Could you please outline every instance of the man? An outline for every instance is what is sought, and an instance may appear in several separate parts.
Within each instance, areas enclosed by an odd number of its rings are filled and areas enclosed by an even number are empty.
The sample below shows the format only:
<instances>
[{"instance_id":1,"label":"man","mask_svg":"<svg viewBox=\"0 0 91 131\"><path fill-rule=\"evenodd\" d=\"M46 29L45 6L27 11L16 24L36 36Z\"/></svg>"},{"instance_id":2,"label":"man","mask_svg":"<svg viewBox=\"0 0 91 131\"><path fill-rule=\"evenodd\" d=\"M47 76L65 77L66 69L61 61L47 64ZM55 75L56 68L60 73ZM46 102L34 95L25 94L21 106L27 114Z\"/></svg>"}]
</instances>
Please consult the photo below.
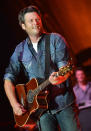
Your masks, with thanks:
<instances>
[{"instance_id":1,"label":"man","mask_svg":"<svg viewBox=\"0 0 91 131\"><path fill-rule=\"evenodd\" d=\"M90 124L91 118L91 82L87 81L87 79L84 69L82 67L78 67L75 72L75 74L77 82L73 89L74 89L74 92L76 96L76 102L78 106L79 110L79 118L82 130L83 131L91 131L91 122Z\"/></svg>"},{"instance_id":2,"label":"man","mask_svg":"<svg viewBox=\"0 0 91 131\"><path fill-rule=\"evenodd\" d=\"M11 56L9 65L6 70L6 72L4 76L5 83L4 84L6 94L9 100L15 114L19 116L23 114L27 111L17 100L15 92L15 84L14 84L22 66L26 76L29 81L33 78L40 79L45 79L45 73L44 73L46 69L45 66L45 59L47 60L45 57L46 51L45 46L45 42L46 36L50 35L50 51L51 63L49 69L49 80L51 84L49 88L48 87L49 92L48 109L45 113L44 112L40 118L39 123L39 124L42 131L57 131L58 125L57 127L58 123L62 131L79 131L80 129L78 125L78 121L76 116L76 112L74 112L74 95L69 83L69 79L70 74L69 72L62 76L56 75L58 74L54 67L61 69L68 64L69 59L69 55L66 43L63 37L60 35L56 33L52 33L48 34L44 31L42 23L41 16L40 12L37 7L33 6L29 6L21 10L18 17L20 26L21 26L23 30L27 33L28 37L22 42L18 45L17 46L12 56Z\"/></svg>"}]
</instances>

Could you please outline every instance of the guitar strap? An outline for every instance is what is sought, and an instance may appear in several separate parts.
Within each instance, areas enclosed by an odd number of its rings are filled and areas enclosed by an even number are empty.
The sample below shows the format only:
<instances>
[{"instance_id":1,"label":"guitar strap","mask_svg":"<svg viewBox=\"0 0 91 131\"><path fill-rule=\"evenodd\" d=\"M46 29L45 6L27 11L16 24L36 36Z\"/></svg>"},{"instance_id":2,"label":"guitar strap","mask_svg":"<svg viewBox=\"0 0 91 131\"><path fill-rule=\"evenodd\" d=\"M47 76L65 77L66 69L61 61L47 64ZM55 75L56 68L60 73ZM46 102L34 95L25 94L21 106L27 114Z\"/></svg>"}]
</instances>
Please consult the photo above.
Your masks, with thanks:
<instances>
[{"instance_id":1,"label":"guitar strap","mask_svg":"<svg viewBox=\"0 0 91 131\"><path fill-rule=\"evenodd\" d=\"M50 55L50 35L48 34L44 37L46 37L45 42L45 78L46 80L49 76L50 64L50 58L51 60Z\"/></svg>"}]
</instances>

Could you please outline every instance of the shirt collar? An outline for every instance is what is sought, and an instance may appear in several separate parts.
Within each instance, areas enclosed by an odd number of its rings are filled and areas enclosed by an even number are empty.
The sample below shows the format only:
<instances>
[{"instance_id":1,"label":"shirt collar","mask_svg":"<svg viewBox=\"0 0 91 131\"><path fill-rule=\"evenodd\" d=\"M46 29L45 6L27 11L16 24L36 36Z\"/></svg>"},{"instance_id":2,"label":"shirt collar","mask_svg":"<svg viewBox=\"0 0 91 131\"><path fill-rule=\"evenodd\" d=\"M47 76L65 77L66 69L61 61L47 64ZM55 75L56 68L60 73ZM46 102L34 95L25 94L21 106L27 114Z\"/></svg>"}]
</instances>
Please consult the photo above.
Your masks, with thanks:
<instances>
[{"instance_id":1,"label":"shirt collar","mask_svg":"<svg viewBox=\"0 0 91 131\"><path fill-rule=\"evenodd\" d=\"M28 36L26 39L28 45L31 44L32 44L31 40ZM42 32L41 37L38 43L41 41L46 34L47 33L43 33Z\"/></svg>"}]
</instances>

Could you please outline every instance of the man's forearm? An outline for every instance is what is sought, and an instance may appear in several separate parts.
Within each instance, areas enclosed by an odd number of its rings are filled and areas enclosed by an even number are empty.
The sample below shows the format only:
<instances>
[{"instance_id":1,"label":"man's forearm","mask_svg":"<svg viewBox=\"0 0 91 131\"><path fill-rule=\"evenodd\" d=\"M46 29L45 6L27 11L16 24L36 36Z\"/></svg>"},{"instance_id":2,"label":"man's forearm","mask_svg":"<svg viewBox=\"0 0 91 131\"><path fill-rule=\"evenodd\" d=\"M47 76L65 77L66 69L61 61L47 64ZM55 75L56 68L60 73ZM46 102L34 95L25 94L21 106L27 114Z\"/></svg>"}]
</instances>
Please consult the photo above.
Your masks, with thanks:
<instances>
[{"instance_id":1,"label":"man's forearm","mask_svg":"<svg viewBox=\"0 0 91 131\"><path fill-rule=\"evenodd\" d=\"M17 101L15 93L15 87L11 81L7 80L5 80L4 85L5 92L7 96L12 107L16 104L14 103L17 103Z\"/></svg>"}]
</instances>

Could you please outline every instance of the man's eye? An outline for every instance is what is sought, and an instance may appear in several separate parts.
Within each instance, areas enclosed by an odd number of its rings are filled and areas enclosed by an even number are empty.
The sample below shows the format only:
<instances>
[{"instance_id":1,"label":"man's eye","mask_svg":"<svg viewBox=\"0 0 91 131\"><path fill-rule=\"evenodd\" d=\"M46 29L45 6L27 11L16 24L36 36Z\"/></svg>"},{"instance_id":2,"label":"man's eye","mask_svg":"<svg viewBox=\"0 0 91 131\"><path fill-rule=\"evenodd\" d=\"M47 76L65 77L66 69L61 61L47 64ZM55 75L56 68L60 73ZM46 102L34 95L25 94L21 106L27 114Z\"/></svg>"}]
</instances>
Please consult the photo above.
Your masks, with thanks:
<instances>
[{"instance_id":1,"label":"man's eye","mask_svg":"<svg viewBox=\"0 0 91 131\"><path fill-rule=\"evenodd\" d=\"M33 22L32 18L30 21L31 22Z\"/></svg>"},{"instance_id":2,"label":"man's eye","mask_svg":"<svg viewBox=\"0 0 91 131\"><path fill-rule=\"evenodd\" d=\"M29 19L29 23L33 23L34 21L39 22L41 20L39 19L34 19L36 20L31 19L30 21Z\"/></svg>"},{"instance_id":3,"label":"man's eye","mask_svg":"<svg viewBox=\"0 0 91 131\"><path fill-rule=\"evenodd\" d=\"M37 22L41 21L39 20L41 19L36 19Z\"/></svg>"}]
</instances>

